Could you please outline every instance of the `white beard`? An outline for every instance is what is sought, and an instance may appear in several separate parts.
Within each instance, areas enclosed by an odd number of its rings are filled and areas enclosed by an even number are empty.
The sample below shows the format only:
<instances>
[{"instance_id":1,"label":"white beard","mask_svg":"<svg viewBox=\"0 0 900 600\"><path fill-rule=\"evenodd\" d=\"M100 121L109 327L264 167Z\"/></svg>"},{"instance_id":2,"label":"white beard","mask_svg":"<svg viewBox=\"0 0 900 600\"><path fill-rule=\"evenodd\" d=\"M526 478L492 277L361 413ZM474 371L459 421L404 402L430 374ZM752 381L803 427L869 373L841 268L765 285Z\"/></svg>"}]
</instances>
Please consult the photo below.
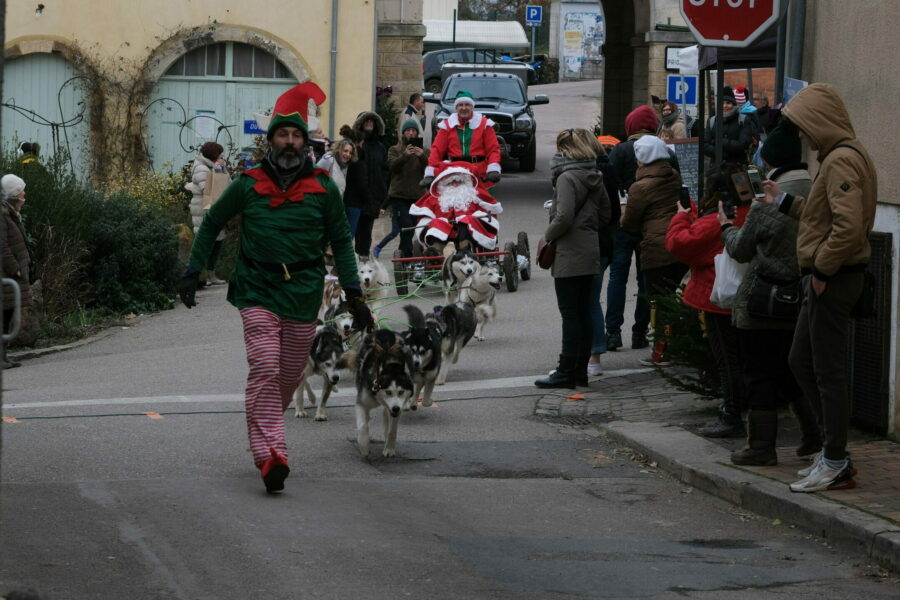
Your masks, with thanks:
<instances>
[{"instance_id":1,"label":"white beard","mask_svg":"<svg viewBox=\"0 0 900 600\"><path fill-rule=\"evenodd\" d=\"M440 189L439 204L441 211L447 213L453 210L460 212L465 212L473 202L478 199L477 191L473 186L467 185L461 185L459 186L448 186L441 190Z\"/></svg>"}]
</instances>

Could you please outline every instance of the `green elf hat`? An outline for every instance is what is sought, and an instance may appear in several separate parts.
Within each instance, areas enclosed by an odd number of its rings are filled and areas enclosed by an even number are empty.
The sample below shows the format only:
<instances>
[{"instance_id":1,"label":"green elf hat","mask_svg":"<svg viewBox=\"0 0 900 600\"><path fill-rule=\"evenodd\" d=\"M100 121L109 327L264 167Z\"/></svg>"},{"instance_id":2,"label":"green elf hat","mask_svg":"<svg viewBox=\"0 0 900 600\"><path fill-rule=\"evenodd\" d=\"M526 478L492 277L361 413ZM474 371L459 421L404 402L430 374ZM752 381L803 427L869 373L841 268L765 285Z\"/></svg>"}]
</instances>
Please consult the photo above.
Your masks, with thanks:
<instances>
[{"instance_id":1,"label":"green elf hat","mask_svg":"<svg viewBox=\"0 0 900 600\"><path fill-rule=\"evenodd\" d=\"M311 101L317 106L322 104L326 99L324 92L314 82L308 81L297 85L287 91L278 98L273 109L270 121L267 128L267 138L271 139L276 129L286 126L291 126L299 128L307 135L309 134L309 126L310 118L308 114Z\"/></svg>"},{"instance_id":2,"label":"green elf hat","mask_svg":"<svg viewBox=\"0 0 900 600\"><path fill-rule=\"evenodd\" d=\"M461 90L457 93L454 104L454 109L458 107L461 104L466 103L471 105L474 107L475 103L473 95L469 91Z\"/></svg>"}]
</instances>

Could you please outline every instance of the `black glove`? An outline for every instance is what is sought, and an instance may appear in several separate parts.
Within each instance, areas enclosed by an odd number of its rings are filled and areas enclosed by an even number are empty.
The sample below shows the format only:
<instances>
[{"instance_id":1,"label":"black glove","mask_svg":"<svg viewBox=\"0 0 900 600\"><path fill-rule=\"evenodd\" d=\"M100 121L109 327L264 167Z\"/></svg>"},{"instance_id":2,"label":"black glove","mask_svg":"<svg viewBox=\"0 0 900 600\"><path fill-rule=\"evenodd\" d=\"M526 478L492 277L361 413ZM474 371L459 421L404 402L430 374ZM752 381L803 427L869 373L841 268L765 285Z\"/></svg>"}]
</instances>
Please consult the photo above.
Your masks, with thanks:
<instances>
[{"instance_id":1,"label":"black glove","mask_svg":"<svg viewBox=\"0 0 900 600\"><path fill-rule=\"evenodd\" d=\"M374 328L374 322L371 311L365 303L363 295L359 285L344 286L344 291L349 307L350 312L354 319L354 324L356 329L369 331Z\"/></svg>"},{"instance_id":2,"label":"black glove","mask_svg":"<svg viewBox=\"0 0 900 600\"><path fill-rule=\"evenodd\" d=\"M199 285L199 272L188 266L183 272L177 288L179 296L183 304L189 309L197 305L195 299L195 295Z\"/></svg>"},{"instance_id":3,"label":"black glove","mask_svg":"<svg viewBox=\"0 0 900 600\"><path fill-rule=\"evenodd\" d=\"M433 182L435 178L434 176L425 176L419 183L419 187L426 188L430 188L430 187Z\"/></svg>"},{"instance_id":4,"label":"black glove","mask_svg":"<svg viewBox=\"0 0 900 600\"><path fill-rule=\"evenodd\" d=\"M489 171L486 176L486 180L493 183L498 183L501 179L501 173L498 171Z\"/></svg>"}]
</instances>

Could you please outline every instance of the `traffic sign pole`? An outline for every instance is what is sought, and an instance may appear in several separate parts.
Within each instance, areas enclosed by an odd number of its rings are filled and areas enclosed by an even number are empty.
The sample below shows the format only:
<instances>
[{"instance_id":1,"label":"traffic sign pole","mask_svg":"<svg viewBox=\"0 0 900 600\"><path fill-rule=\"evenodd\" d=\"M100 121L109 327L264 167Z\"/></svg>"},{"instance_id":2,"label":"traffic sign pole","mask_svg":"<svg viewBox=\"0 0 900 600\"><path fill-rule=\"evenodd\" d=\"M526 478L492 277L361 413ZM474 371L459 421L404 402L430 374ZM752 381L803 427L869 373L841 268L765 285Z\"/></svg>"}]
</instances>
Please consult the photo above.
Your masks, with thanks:
<instances>
[{"instance_id":1,"label":"traffic sign pole","mask_svg":"<svg viewBox=\"0 0 900 600\"><path fill-rule=\"evenodd\" d=\"M535 63L535 37L536 27L532 25L531 30L531 63Z\"/></svg>"}]
</instances>

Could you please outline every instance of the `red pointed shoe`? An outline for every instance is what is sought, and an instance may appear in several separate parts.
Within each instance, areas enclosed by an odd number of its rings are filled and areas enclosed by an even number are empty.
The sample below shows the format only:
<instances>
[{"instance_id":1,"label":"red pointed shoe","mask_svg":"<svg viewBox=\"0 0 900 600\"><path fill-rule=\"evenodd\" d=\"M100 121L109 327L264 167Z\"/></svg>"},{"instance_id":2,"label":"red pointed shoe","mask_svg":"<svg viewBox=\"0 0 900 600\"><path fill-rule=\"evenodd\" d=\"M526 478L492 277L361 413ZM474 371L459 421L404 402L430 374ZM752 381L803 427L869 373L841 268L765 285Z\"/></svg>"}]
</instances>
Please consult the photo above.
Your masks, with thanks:
<instances>
[{"instance_id":1,"label":"red pointed shoe","mask_svg":"<svg viewBox=\"0 0 900 600\"><path fill-rule=\"evenodd\" d=\"M262 478L268 493L274 493L279 492L284 489L284 480L287 478L290 471L287 461L272 449L272 456L263 463L260 468Z\"/></svg>"}]
</instances>

